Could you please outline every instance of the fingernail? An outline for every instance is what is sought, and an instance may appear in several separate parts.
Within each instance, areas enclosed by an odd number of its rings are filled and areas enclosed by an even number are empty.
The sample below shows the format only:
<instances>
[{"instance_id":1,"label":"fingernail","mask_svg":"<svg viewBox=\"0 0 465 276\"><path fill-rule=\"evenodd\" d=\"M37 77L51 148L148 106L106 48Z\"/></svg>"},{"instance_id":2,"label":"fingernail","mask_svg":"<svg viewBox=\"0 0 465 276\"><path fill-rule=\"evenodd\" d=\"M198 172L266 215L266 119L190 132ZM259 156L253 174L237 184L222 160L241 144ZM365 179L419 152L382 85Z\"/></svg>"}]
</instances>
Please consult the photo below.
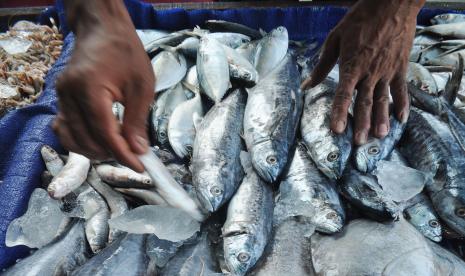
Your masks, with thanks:
<instances>
[{"instance_id":1,"label":"fingernail","mask_svg":"<svg viewBox=\"0 0 465 276\"><path fill-rule=\"evenodd\" d=\"M140 136L136 136L136 147L137 145L136 151L140 152L141 153L145 153L147 151L148 147L148 141L142 137Z\"/></svg>"},{"instance_id":2,"label":"fingernail","mask_svg":"<svg viewBox=\"0 0 465 276\"><path fill-rule=\"evenodd\" d=\"M366 143L367 139L367 132L362 131L357 133L356 134L355 139L357 144L362 145Z\"/></svg>"},{"instance_id":3,"label":"fingernail","mask_svg":"<svg viewBox=\"0 0 465 276\"><path fill-rule=\"evenodd\" d=\"M388 133L388 126L386 124L382 124L378 126L377 132L379 136L386 136Z\"/></svg>"},{"instance_id":4,"label":"fingernail","mask_svg":"<svg viewBox=\"0 0 465 276\"><path fill-rule=\"evenodd\" d=\"M408 109L403 111L402 111L399 116L401 121L401 123L406 123L408 121L409 113L410 110Z\"/></svg>"},{"instance_id":5,"label":"fingernail","mask_svg":"<svg viewBox=\"0 0 465 276\"><path fill-rule=\"evenodd\" d=\"M339 121L337 121L336 126L338 132L343 132L345 130L346 126L346 122L341 120Z\"/></svg>"}]
</instances>

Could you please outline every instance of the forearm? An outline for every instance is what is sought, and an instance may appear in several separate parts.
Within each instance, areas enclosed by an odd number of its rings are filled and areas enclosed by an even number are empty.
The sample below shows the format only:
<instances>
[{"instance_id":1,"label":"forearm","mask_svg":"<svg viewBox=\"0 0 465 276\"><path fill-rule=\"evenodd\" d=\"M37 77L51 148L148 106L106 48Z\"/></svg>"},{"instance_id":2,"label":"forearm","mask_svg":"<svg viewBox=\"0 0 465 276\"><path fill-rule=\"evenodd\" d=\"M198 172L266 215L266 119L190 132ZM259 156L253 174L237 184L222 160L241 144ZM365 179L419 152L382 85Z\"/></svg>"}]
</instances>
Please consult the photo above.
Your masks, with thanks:
<instances>
[{"instance_id":1,"label":"forearm","mask_svg":"<svg viewBox=\"0 0 465 276\"><path fill-rule=\"evenodd\" d=\"M72 31L79 35L97 27L105 29L108 27L112 28L116 28L121 25L126 26L129 24L132 25L130 17L122 0L94 0L90 1L86 0L66 0L64 1L68 23Z\"/></svg>"},{"instance_id":2,"label":"forearm","mask_svg":"<svg viewBox=\"0 0 465 276\"><path fill-rule=\"evenodd\" d=\"M387 16L386 11L396 11L396 15L400 17L412 17L417 15L420 10L426 2L426 0L374 0L360 0L354 5L354 9L358 6L364 6L364 10L372 12L372 16Z\"/></svg>"}]
</instances>

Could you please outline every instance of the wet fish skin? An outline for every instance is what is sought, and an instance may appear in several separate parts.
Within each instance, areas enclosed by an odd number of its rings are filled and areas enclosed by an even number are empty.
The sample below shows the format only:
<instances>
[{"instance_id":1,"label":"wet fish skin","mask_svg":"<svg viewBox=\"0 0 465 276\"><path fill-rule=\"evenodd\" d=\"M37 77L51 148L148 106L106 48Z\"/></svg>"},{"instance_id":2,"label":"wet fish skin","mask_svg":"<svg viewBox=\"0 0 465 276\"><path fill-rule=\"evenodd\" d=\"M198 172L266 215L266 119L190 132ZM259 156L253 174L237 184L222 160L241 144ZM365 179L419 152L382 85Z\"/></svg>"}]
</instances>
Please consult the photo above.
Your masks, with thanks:
<instances>
[{"instance_id":1,"label":"wet fish skin","mask_svg":"<svg viewBox=\"0 0 465 276\"><path fill-rule=\"evenodd\" d=\"M417 34L428 33L434 34L443 37L453 37L457 39L464 39L465 37L465 22L460 22L456 23L450 23L446 24L434 25L426 27L418 32L417 33Z\"/></svg>"},{"instance_id":2,"label":"wet fish skin","mask_svg":"<svg viewBox=\"0 0 465 276\"><path fill-rule=\"evenodd\" d=\"M143 200L146 204L151 205L160 205L165 206L169 205L166 202L155 190L151 189L126 188L115 188L115 190L121 193Z\"/></svg>"},{"instance_id":3,"label":"wet fish skin","mask_svg":"<svg viewBox=\"0 0 465 276\"><path fill-rule=\"evenodd\" d=\"M147 275L149 260L148 256L145 253L146 235L126 234L104 249L100 253L96 255L83 265L75 270L71 275L76 276L98 275L103 276L134 276Z\"/></svg>"},{"instance_id":4,"label":"wet fish skin","mask_svg":"<svg viewBox=\"0 0 465 276\"><path fill-rule=\"evenodd\" d=\"M342 195L352 204L360 209L367 216L375 220L381 221L390 220L397 220L399 211L397 204L392 201L381 188L374 176L367 174L363 174L354 168L348 168L344 174L343 180L338 187Z\"/></svg>"},{"instance_id":5,"label":"wet fish skin","mask_svg":"<svg viewBox=\"0 0 465 276\"><path fill-rule=\"evenodd\" d=\"M345 212L341 204L336 188L335 183L320 172L308 155L304 146L299 143L296 147L293 157L283 175L283 179L280 184L279 189L280 193L275 206L275 216L279 213L280 220L285 219L290 216L305 217L311 220L317 231L329 234L339 232L343 227L345 220Z\"/></svg>"},{"instance_id":6,"label":"wet fish skin","mask_svg":"<svg viewBox=\"0 0 465 276\"><path fill-rule=\"evenodd\" d=\"M330 116L332 107L333 97L337 84L334 80L326 79L323 83L305 92L305 101L303 113L300 124L300 129L303 141L308 150L310 156L320 170L328 177L332 179L337 179L341 177L348 161L352 150L352 130L350 120L344 133L339 135L334 134L330 128Z\"/></svg>"},{"instance_id":7,"label":"wet fish skin","mask_svg":"<svg viewBox=\"0 0 465 276\"><path fill-rule=\"evenodd\" d=\"M433 25L445 24L456 23L465 22L465 15L461 14L445 13L446 14L441 14L434 17L430 20Z\"/></svg>"},{"instance_id":8,"label":"wet fish skin","mask_svg":"<svg viewBox=\"0 0 465 276\"><path fill-rule=\"evenodd\" d=\"M246 101L246 92L239 89L234 91L225 99L220 103L216 104L205 116L198 128L194 146L192 175L197 197L207 211L213 212L220 208L223 204L229 200L236 190L242 180L244 173L240 161L240 153L242 148L240 136L243 128L243 119Z\"/></svg>"},{"instance_id":9,"label":"wet fish skin","mask_svg":"<svg viewBox=\"0 0 465 276\"><path fill-rule=\"evenodd\" d=\"M151 62L156 78L155 88L155 92L159 92L163 90L167 89L175 85L181 81L184 77L186 75L187 69L186 61L183 55L174 51L164 50L154 57Z\"/></svg>"},{"instance_id":10,"label":"wet fish skin","mask_svg":"<svg viewBox=\"0 0 465 276\"><path fill-rule=\"evenodd\" d=\"M237 52L233 49L226 46L223 46L226 56L228 60L230 76L233 79L239 82L244 84L245 87L252 87L258 83L258 73L255 68L244 56Z\"/></svg>"},{"instance_id":11,"label":"wet fish skin","mask_svg":"<svg viewBox=\"0 0 465 276\"><path fill-rule=\"evenodd\" d=\"M167 35L151 41L144 44L144 48L147 53L151 53L156 51L160 49L160 46L167 45L167 46L171 46L173 47L178 45L187 38L190 36L185 33L185 31L189 31L187 30L183 30L181 31L172 33Z\"/></svg>"},{"instance_id":12,"label":"wet fish skin","mask_svg":"<svg viewBox=\"0 0 465 276\"><path fill-rule=\"evenodd\" d=\"M287 55L281 62L266 78L261 80L256 86L248 90L248 97L244 117L244 137L248 150L252 157L252 162L255 169L260 176L266 181L272 183L276 181L287 163L290 148L294 144L295 136L302 110L303 100L302 92L299 87L300 77L295 60L291 55Z\"/></svg>"},{"instance_id":13,"label":"wet fish skin","mask_svg":"<svg viewBox=\"0 0 465 276\"><path fill-rule=\"evenodd\" d=\"M259 39L263 37L263 36L260 31L248 27L244 25L233 22L231 22L220 20L209 20L204 23L206 29L210 30L212 32L228 32L239 33L247 36L251 38L252 39Z\"/></svg>"},{"instance_id":14,"label":"wet fish skin","mask_svg":"<svg viewBox=\"0 0 465 276\"><path fill-rule=\"evenodd\" d=\"M61 170L64 166L64 162L61 159L56 151L51 147L47 145L45 145L41 147L41 154L44 161L47 169L50 173L52 176L56 176Z\"/></svg>"},{"instance_id":15,"label":"wet fish skin","mask_svg":"<svg viewBox=\"0 0 465 276\"><path fill-rule=\"evenodd\" d=\"M192 58L196 58L198 49L200 44L200 39L196 37L188 37L176 47L174 47L175 50L180 52L186 56Z\"/></svg>"},{"instance_id":16,"label":"wet fish skin","mask_svg":"<svg viewBox=\"0 0 465 276\"><path fill-rule=\"evenodd\" d=\"M203 92L212 100L216 103L220 102L225 94L230 84L229 77L229 67L227 58L223 47L216 39L208 37L203 37L200 42L200 45L197 56L197 62L196 66L199 82Z\"/></svg>"},{"instance_id":17,"label":"wet fish skin","mask_svg":"<svg viewBox=\"0 0 465 276\"><path fill-rule=\"evenodd\" d=\"M54 178L50 184L47 189L51 197L56 199L61 198L65 196L80 186L84 182L87 177L87 174L90 167L90 160L83 156L72 152L70 152L69 157L65 165L62 169Z\"/></svg>"},{"instance_id":18,"label":"wet fish skin","mask_svg":"<svg viewBox=\"0 0 465 276\"><path fill-rule=\"evenodd\" d=\"M231 199L228 208L226 221L222 230L224 254L226 263L230 273L234 275L245 275L255 264L261 256L268 241L271 235L273 210L273 193L270 186L268 185L255 173L251 164L250 157L246 154L242 153L241 161L243 165L246 175L235 195Z\"/></svg>"},{"instance_id":19,"label":"wet fish skin","mask_svg":"<svg viewBox=\"0 0 465 276\"><path fill-rule=\"evenodd\" d=\"M117 167L107 164L100 164L95 167L97 173L102 180L110 185L115 187L128 188L153 188L154 186L151 179L148 175L138 173L126 167Z\"/></svg>"},{"instance_id":20,"label":"wet fish skin","mask_svg":"<svg viewBox=\"0 0 465 276\"><path fill-rule=\"evenodd\" d=\"M279 64L286 55L288 48L289 42L287 28L280 26L270 32L261 39L256 48L253 63L255 66L260 77L260 78L264 78L269 73Z\"/></svg>"},{"instance_id":21,"label":"wet fish skin","mask_svg":"<svg viewBox=\"0 0 465 276\"><path fill-rule=\"evenodd\" d=\"M447 125L431 114L424 112L416 108L412 108L410 114L405 133L401 142L401 152L408 160L412 167L429 174L433 180L426 188L432 201L435 210L437 210L440 217L447 225L460 234L465 234L465 194L463 191L465 188L465 175L462 170L465 165L465 158L460 147L451 131ZM417 156L422 156L422 158L417 158Z\"/></svg>"},{"instance_id":22,"label":"wet fish skin","mask_svg":"<svg viewBox=\"0 0 465 276\"><path fill-rule=\"evenodd\" d=\"M216 40L222 44L234 49L246 43L250 42L250 37L247 36L239 33L229 32L217 32L213 33L208 33L203 37L206 37L211 38Z\"/></svg>"},{"instance_id":23,"label":"wet fish skin","mask_svg":"<svg viewBox=\"0 0 465 276\"><path fill-rule=\"evenodd\" d=\"M440 242L442 239L442 229L441 224L438 218L430 200L423 194L419 194L411 200L407 202L403 212L405 218L421 233L426 237L436 242Z\"/></svg>"},{"instance_id":24,"label":"wet fish skin","mask_svg":"<svg viewBox=\"0 0 465 276\"><path fill-rule=\"evenodd\" d=\"M430 94L435 95L438 93L438 87L434 78L430 72L425 67L418 63L413 62L409 62L408 72L407 77L407 82L413 82L417 87L421 87L422 91L426 91Z\"/></svg>"},{"instance_id":25,"label":"wet fish skin","mask_svg":"<svg viewBox=\"0 0 465 276\"><path fill-rule=\"evenodd\" d=\"M50 244L40 249L30 256L17 263L5 271L2 275L21 276L36 276L49 275L53 276L66 275L82 264L87 261L87 245L84 230L84 222L78 219L61 238Z\"/></svg>"},{"instance_id":26,"label":"wet fish skin","mask_svg":"<svg viewBox=\"0 0 465 276\"><path fill-rule=\"evenodd\" d=\"M392 151L402 136L406 125L400 122L392 115L390 117L390 127L389 132L384 138L378 139L380 138L370 137L366 144L359 146L355 149L354 156L356 165L358 170L365 173L373 171L376 167L378 161L386 158Z\"/></svg>"}]
</instances>

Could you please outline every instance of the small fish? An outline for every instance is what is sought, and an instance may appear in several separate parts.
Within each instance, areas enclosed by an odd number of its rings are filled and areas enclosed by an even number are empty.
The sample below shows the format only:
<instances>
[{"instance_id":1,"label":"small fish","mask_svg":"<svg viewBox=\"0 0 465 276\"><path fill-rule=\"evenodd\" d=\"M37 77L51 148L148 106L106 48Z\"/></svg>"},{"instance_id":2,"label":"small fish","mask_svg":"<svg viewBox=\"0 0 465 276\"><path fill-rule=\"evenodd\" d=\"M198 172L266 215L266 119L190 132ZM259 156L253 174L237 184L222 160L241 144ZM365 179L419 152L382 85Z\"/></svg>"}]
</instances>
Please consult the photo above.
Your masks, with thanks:
<instances>
[{"instance_id":1,"label":"small fish","mask_svg":"<svg viewBox=\"0 0 465 276\"><path fill-rule=\"evenodd\" d=\"M453 23L434 25L426 27L418 32L416 33L418 34L422 34L424 33L437 35L441 37L451 37L459 39L465 39L465 22L459 22L457 23Z\"/></svg>"},{"instance_id":2,"label":"small fish","mask_svg":"<svg viewBox=\"0 0 465 276\"><path fill-rule=\"evenodd\" d=\"M277 67L285 57L288 49L289 42L287 29L281 26L273 30L260 40L257 46L255 51L255 55L253 63L254 64L261 79L262 79Z\"/></svg>"},{"instance_id":3,"label":"small fish","mask_svg":"<svg viewBox=\"0 0 465 276\"><path fill-rule=\"evenodd\" d=\"M369 174L361 174L357 169L348 168L344 174L342 183L338 186L342 195L352 204L360 209L366 216L378 221L391 220L397 220L398 218L399 209L396 203L391 200L378 183L375 177Z\"/></svg>"},{"instance_id":4,"label":"small fish","mask_svg":"<svg viewBox=\"0 0 465 276\"><path fill-rule=\"evenodd\" d=\"M114 102L112 106L112 111L116 118L120 123L123 123L124 113L125 108L124 107L121 103L118 102Z\"/></svg>"},{"instance_id":5,"label":"small fish","mask_svg":"<svg viewBox=\"0 0 465 276\"><path fill-rule=\"evenodd\" d=\"M307 91L305 95L305 101L303 113L300 124L300 129L303 141L308 150L310 156L320 170L328 177L332 179L337 179L341 177L348 161L352 150L352 133L351 122L349 121L346 129L343 134L337 135L330 130L330 118L334 94L337 84L335 81L328 78L321 84Z\"/></svg>"},{"instance_id":6,"label":"small fish","mask_svg":"<svg viewBox=\"0 0 465 276\"><path fill-rule=\"evenodd\" d=\"M208 33L203 37L206 37L210 39L214 39L220 43L234 49L237 48L245 43L251 42L250 41L250 37L247 36L239 33L227 32L217 32L213 33Z\"/></svg>"},{"instance_id":7,"label":"small fish","mask_svg":"<svg viewBox=\"0 0 465 276\"><path fill-rule=\"evenodd\" d=\"M153 58L151 62L156 78L155 88L155 92L159 92L174 86L182 80L186 74L187 70L186 60L183 55L176 52L166 50L161 52Z\"/></svg>"},{"instance_id":8,"label":"small fish","mask_svg":"<svg viewBox=\"0 0 465 276\"><path fill-rule=\"evenodd\" d=\"M302 144L297 144L292 160L289 163L279 187L279 195L276 201L275 212L281 220L290 217L307 217L315 226L317 231L328 233L333 233L338 232L342 229L345 219L345 213L338 195L334 182L323 175L317 168L308 155L305 148Z\"/></svg>"},{"instance_id":9,"label":"small fish","mask_svg":"<svg viewBox=\"0 0 465 276\"><path fill-rule=\"evenodd\" d=\"M250 28L244 25L233 22L226 21L222 20L209 20L204 23L206 29L212 32L229 32L242 34L251 38L252 39L259 39L263 37L263 34L259 31L255 29Z\"/></svg>"},{"instance_id":10,"label":"small fish","mask_svg":"<svg viewBox=\"0 0 465 276\"><path fill-rule=\"evenodd\" d=\"M195 141L192 161L193 165L193 184L195 188L197 196L202 205L207 211L212 212L216 211L226 202L230 199L237 189L243 177L243 171L240 162L240 154L242 147L242 143L240 135L243 128L243 121L246 99L246 93L240 89L234 91L224 100L213 107L205 116L202 122L198 127Z\"/></svg>"},{"instance_id":11,"label":"small fish","mask_svg":"<svg viewBox=\"0 0 465 276\"><path fill-rule=\"evenodd\" d=\"M299 120L302 111L303 97L300 87L300 77L295 60L291 55L287 55L281 62L267 77L263 79L254 87L248 90L248 97L244 117L244 137L248 150L252 157L252 162L255 169L260 176L266 181L271 183L276 181L288 161L288 153L295 140L295 136Z\"/></svg>"},{"instance_id":12,"label":"small fish","mask_svg":"<svg viewBox=\"0 0 465 276\"><path fill-rule=\"evenodd\" d=\"M402 136L406 125L399 122L392 114L390 117L390 127L389 132L384 138L378 139L380 138L370 137L366 144L356 147L354 154L355 163L358 170L365 173L373 171L376 167L378 162L379 161L386 158L392 151Z\"/></svg>"},{"instance_id":13,"label":"small fish","mask_svg":"<svg viewBox=\"0 0 465 276\"><path fill-rule=\"evenodd\" d=\"M48 187L48 192L52 198L58 199L62 198L83 184L86 179L90 166L90 160L82 155L76 153L70 152L69 157L65 165L61 170L54 178Z\"/></svg>"},{"instance_id":14,"label":"small fish","mask_svg":"<svg viewBox=\"0 0 465 276\"><path fill-rule=\"evenodd\" d=\"M420 232L426 237L436 242L440 242L442 239L442 229L441 224L437 215L433 207L431 202L426 195L421 193L407 202L405 205L403 212L405 218Z\"/></svg>"},{"instance_id":15,"label":"small fish","mask_svg":"<svg viewBox=\"0 0 465 276\"><path fill-rule=\"evenodd\" d=\"M52 181L54 176L47 170L45 170L41 175L41 187L45 189L47 189L47 188Z\"/></svg>"},{"instance_id":16,"label":"small fish","mask_svg":"<svg viewBox=\"0 0 465 276\"><path fill-rule=\"evenodd\" d=\"M157 38L151 41L144 44L144 48L147 53L151 53L156 51L160 49L161 46L169 46L174 47L178 45L187 38L190 36L185 33L185 32L191 30L184 30L176 32L175 32L159 38Z\"/></svg>"},{"instance_id":17,"label":"small fish","mask_svg":"<svg viewBox=\"0 0 465 276\"><path fill-rule=\"evenodd\" d=\"M153 189L149 189L127 188L115 188L115 190L126 195L137 198L143 200L146 204L151 205L159 205L166 206L168 205L164 199Z\"/></svg>"},{"instance_id":18,"label":"small fish","mask_svg":"<svg viewBox=\"0 0 465 276\"><path fill-rule=\"evenodd\" d=\"M154 185L150 177L146 174L141 174L134 171L126 167L117 167L107 164L100 164L95 167L98 174L101 179L105 182L115 187L126 188L153 188Z\"/></svg>"},{"instance_id":19,"label":"small fish","mask_svg":"<svg viewBox=\"0 0 465 276\"><path fill-rule=\"evenodd\" d=\"M217 103L220 102L228 89L230 85L228 60L222 45L219 42L212 38L207 37L203 37L200 42L200 46L198 51L196 68L199 82L203 92L212 100Z\"/></svg>"},{"instance_id":20,"label":"small fish","mask_svg":"<svg viewBox=\"0 0 465 276\"><path fill-rule=\"evenodd\" d=\"M192 154L196 131L196 126L204 115L204 113L200 94L196 93L195 97L182 103L176 107L171 115L168 125L168 133L169 143L177 155L181 158L183 158Z\"/></svg>"},{"instance_id":21,"label":"small fish","mask_svg":"<svg viewBox=\"0 0 465 276\"><path fill-rule=\"evenodd\" d=\"M185 39L185 40L175 47L173 49L180 52L184 55L191 58L196 58L200 43L200 39L196 37L189 37Z\"/></svg>"},{"instance_id":22,"label":"small fish","mask_svg":"<svg viewBox=\"0 0 465 276\"><path fill-rule=\"evenodd\" d=\"M273 192L270 186L265 183L255 172L251 163L250 157L247 153L241 152L241 161L246 174L239 188L229 203L226 221L222 230L224 254L228 272L234 275L245 275L255 264L262 254L271 235L273 212Z\"/></svg>"},{"instance_id":23,"label":"small fish","mask_svg":"<svg viewBox=\"0 0 465 276\"><path fill-rule=\"evenodd\" d=\"M86 262L88 257L87 250L87 244L84 231L84 222L80 220L75 222L61 238L50 244L40 249L31 255L23 259L5 271L2 275L21 276L27 275L30 276L37 276L48 275L52 276L67 275L71 273L75 269Z\"/></svg>"},{"instance_id":24,"label":"small fish","mask_svg":"<svg viewBox=\"0 0 465 276\"><path fill-rule=\"evenodd\" d=\"M433 17L430 21L431 21L431 24L436 25L445 24L458 23L465 22L465 15L463 14L458 14L448 13L444 13L446 14L441 14Z\"/></svg>"},{"instance_id":25,"label":"small fish","mask_svg":"<svg viewBox=\"0 0 465 276\"><path fill-rule=\"evenodd\" d=\"M41 149L41 154L44 161L47 169L50 173L52 176L56 176L62 169L64 167L64 163L62 159L60 158L58 154L54 149L47 145L43 145Z\"/></svg>"},{"instance_id":26,"label":"small fish","mask_svg":"<svg viewBox=\"0 0 465 276\"><path fill-rule=\"evenodd\" d=\"M183 84L190 90L194 93L194 96L196 93L200 93L200 86L197 71L197 66L195 65L191 67L190 67L184 79L183 80Z\"/></svg>"},{"instance_id":27,"label":"small fish","mask_svg":"<svg viewBox=\"0 0 465 276\"><path fill-rule=\"evenodd\" d=\"M104 249L70 274L73 276L86 276L90 275L111 276L131 276L150 275L147 274L149 267L149 258L145 253L146 239L146 235L126 234Z\"/></svg>"},{"instance_id":28,"label":"small fish","mask_svg":"<svg viewBox=\"0 0 465 276\"><path fill-rule=\"evenodd\" d=\"M433 76L425 67L418 63L409 62L407 77L407 82L411 83L412 82L418 87L429 94L433 95L437 94L439 90L435 80Z\"/></svg>"},{"instance_id":29,"label":"small fish","mask_svg":"<svg viewBox=\"0 0 465 276\"><path fill-rule=\"evenodd\" d=\"M233 49L226 46L223 46L226 56L228 60L230 76L233 79L239 82L244 84L245 87L252 87L258 83L258 73L253 65L243 56L237 52Z\"/></svg>"}]
</instances>

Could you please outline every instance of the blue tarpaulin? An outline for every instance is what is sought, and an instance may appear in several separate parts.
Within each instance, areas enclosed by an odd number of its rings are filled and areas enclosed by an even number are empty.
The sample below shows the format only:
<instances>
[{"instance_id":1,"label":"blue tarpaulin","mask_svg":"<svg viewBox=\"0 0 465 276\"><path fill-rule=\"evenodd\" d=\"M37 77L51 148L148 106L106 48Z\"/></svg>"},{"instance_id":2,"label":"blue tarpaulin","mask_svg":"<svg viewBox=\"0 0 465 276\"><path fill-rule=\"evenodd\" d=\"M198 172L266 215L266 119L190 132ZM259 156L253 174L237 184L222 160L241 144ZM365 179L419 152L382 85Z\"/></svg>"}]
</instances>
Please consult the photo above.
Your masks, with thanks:
<instances>
[{"instance_id":1,"label":"blue tarpaulin","mask_svg":"<svg viewBox=\"0 0 465 276\"><path fill-rule=\"evenodd\" d=\"M55 148L60 149L59 143L50 126L57 111L57 102L54 84L57 77L63 69L72 51L74 39L71 33L66 38L62 55L47 75L45 89L42 96L38 100L36 104L11 112L0 120L0 181L0 237L0 269L7 267L17 259L26 256L29 251L25 246L19 246L8 249L5 245L5 232L10 222L15 218L23 214L26 210L28 200L33 189L40 185L40 175L44 169L39 150L43 144L48 144ZM267 31L281 25L287 27L291 39L295 40L316 39L321 43L329 32L346 13L347 9L339 7L312 7L253 9L211 10L199 10L187 11L179 9L155 11L151 5L132 0L125 0L126 4L136 27L140 29L155 29L176 30L194 27L209 19L221 19L241 23L254 28L261 28ZM44 12L40 18L41 22L57 12L62 32L66 35L69 31L66 22L63 5L63 1L59 0L53 8ZM424 9L418 17L419 24L427 24L431 17L445 10L430 10Z\"/></svg>"}]
</instances>

